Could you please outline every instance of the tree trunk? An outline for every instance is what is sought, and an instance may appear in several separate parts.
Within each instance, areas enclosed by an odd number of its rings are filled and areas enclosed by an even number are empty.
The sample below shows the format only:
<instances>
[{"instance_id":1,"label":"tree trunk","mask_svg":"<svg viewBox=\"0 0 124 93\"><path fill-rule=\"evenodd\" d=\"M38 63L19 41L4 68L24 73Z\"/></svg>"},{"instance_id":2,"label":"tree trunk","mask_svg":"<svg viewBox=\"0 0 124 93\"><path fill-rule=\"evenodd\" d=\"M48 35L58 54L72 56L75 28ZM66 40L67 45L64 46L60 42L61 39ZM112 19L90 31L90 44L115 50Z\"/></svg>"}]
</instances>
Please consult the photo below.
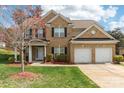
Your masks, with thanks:
<instances>
[{"instance_id":1,"label":"tree trunk","mask_svg":"<svg viewBox=\"0 0 124 93\"><path fill-rule=\"evenodd\" d=\"M23 73L24 71L24 46L22 42L22 46L21 55L21 69Z\"/></svg>"},{"instance_id":2,"label":"tree trunk","mask_svg":"<svg viewBox=\"0 0 124 93\"><path fill-rule=\"evenodd\" d=\"M23 49L21 55L22 55L21 58L21 66L22 70L21 68L22 72L24 72L24 56Z\"/></svg>"},{"instance_id":3,"label":"tree trunk","mask_svg":"<svg viewBox=\"0 0 124 93\"><path fill-rule=\"evenodd\" d=\"M16 63L17 61L17 47L14 47L14 57Z\"/></svg>"}]
</instances>

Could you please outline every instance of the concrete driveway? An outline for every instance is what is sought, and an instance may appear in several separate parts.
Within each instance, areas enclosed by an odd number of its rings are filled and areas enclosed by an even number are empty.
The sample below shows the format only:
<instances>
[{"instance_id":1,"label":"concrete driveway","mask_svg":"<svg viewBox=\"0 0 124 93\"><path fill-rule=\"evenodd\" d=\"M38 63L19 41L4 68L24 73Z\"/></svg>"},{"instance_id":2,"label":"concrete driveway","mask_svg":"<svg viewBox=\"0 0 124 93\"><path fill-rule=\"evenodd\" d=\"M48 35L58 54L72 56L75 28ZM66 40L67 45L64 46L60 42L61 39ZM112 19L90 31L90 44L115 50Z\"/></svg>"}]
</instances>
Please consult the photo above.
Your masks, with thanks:
<instances>
[{"instance_id":1,"label":"concrete driveway","mask_svg":"<svg viewBox=\"0 0 124 93\"><path fill-rule=\"evenodd\" d=\"M111 64L88 64L84 65L78 65L78 66L84 74L85 74L91 79L98 85L103 88L124 88L124 67L122 66Z\"/></svg>"}]
</instances>

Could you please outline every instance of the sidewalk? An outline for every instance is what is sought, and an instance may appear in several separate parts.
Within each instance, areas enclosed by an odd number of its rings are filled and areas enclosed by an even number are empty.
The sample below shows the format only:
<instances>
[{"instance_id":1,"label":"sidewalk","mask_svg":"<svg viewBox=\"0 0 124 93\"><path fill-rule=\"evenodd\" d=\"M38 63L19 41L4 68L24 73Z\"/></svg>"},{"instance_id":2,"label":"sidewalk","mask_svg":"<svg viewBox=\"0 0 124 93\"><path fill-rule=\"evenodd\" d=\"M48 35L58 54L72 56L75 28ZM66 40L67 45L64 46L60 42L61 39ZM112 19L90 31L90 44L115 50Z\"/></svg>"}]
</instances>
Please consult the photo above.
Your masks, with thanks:
<instances>
[{"instance_id":1,"label":"sidewalk","mask_svg":"<svg viewBox=\"0 0 124 93\"><path fill-rule=\"evenodd\" d=\"M79 65L71 64L44 64L38 63L34 63L30 65L33 66L50 66L54 67L55 66L65 66L72 67L76 66L77 67Z\"/></svg>"}]
</instances>

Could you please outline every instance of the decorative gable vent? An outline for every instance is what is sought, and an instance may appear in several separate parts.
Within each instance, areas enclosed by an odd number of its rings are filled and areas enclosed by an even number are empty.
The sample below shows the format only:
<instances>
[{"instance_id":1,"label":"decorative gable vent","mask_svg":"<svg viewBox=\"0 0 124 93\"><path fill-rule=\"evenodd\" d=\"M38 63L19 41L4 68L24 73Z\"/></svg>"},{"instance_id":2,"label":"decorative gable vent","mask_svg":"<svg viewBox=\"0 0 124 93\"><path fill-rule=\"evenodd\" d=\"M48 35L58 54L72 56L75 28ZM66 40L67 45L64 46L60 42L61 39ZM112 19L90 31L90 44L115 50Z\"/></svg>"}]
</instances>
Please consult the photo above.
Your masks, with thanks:
<instances>
[{"instance_id":1,"label":"decorative gable vent","mask_svg":"<svg viewBox=\"0 0 124 93\"><path fill-rule=\"evenodd\" d=\"M95 35L96 33L95 29L94 31L93 29L91 32L92 35Z\"/></svg>"}]
</instances>

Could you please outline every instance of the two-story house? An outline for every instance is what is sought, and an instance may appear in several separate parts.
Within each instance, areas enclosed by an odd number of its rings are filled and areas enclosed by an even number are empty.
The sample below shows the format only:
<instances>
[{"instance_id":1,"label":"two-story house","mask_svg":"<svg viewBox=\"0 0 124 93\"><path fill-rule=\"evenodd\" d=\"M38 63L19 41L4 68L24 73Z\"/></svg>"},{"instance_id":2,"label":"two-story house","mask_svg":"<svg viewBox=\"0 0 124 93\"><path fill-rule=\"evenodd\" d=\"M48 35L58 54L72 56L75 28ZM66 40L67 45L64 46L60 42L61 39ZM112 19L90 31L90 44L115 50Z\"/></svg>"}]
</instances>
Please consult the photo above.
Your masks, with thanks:
<instances>
[{"instance_id":1,"label":"two-story house","mask_svg":"<svg viewBox=\"0 0 124 93\"><path fill-rule=\"evenodd\" d=\"M68 63L102 63L111 62L113 61L113 57L115 54L115 45L118 41L110 35L104 31L103 27L99 25L96 21L92 20L71 20L68 18L52 10L51 10L42 17L42 20L44 20L46 27L47 28L41 28L39 24L28 30L25 35L26 35L27 40L30 39L30 43L28 49L26 53L27 53L29 62L41 62L46 55L49 54L53 54L59 53L57 54L63 53L68 55Z\"/></svg>"}]
</instances>

